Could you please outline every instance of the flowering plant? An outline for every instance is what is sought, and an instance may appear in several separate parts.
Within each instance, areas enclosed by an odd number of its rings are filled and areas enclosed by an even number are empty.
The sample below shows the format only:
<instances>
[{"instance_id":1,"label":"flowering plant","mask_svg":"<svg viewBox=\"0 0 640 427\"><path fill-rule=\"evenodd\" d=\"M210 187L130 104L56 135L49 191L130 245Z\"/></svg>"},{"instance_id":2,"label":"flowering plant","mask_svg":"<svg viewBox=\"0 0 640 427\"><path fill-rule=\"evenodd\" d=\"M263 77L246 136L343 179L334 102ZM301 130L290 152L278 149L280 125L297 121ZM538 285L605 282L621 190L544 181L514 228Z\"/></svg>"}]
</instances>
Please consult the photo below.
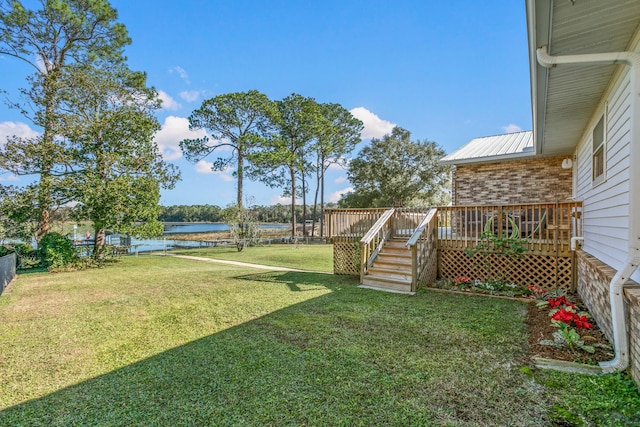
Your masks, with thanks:
<instances>
[{"instance_id":1,"label":"flowering plant","mask_svg":"<svg viewBox=\"0 0 640 427\"><path fill-rule=\"evenodd\" d=\"M565 308L561 308L558 310L551 312L551 317L553 325L559 326L558 323L562 323L579 328L584 329L588 329L593 327L593 324L588 321L586 314L579 314L574 311L570 309Z\"/></svg>"},{"instance_id":2,"label":"flowering plant","mask_svg":"<svg viewBox=\"0 0 640 427\"><path fill-rule=\"evenodd\" d=\"M571 348L578 348L589 353L595 353L595 347L590 345L586 345L577 332L566 324L561 324L560 329L552 334L553 336L553 340L544 340L540 341L540 344L545 345L549 345L561 348L565 346Z\"/></svg>"},{"instance_id":3,"label":"flowering plant","mask_svg":"<svg viewBox=\"0 0 640 427\"><path fill-rule=\"evenodd\" d=\"M468 285L471 283L471 279L469 277L465 276L459 276L454 279L454 285L458 286L461 285Z\"/></svg>"},{"instance_id":4,"label":"flowering plant","mask_svg":"<svg viewBox=\"0 0 640 427\"><path fill-rule=\"evenodd\" d=\"M572 302L567 300L565 296L563 294L562 296L555 298L550 298L547 300L547 304L548 308L554 308L569 307L573 309L575 309L575 304Z\"/></svg>"},{"instance_id":5,"label":"flowering plant","mask_svg":"<svg viewBox=\"0 0 640 427\"><path fill-rule=\"evenodd\" d=\"M527 289L528 289L531 298L539 299L541 298L545 298L548 294L547 290L535 285L528 285Z\"/></svg>"}]
</instances>

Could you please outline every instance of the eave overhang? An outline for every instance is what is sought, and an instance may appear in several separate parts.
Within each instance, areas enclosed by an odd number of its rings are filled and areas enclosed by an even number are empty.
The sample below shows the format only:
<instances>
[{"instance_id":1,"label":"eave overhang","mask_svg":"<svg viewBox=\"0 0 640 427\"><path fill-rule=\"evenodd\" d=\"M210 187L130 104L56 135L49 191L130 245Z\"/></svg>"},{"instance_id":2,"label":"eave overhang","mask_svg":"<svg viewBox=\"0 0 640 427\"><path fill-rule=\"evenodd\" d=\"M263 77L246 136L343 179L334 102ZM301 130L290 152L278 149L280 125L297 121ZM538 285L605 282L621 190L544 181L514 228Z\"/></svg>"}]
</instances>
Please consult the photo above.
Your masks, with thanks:
<instances>
[{"instance_id":1,"label":"eave overhang","mask_svg":"<svg viewBox=\"0 0 640 427\"><path fill-rule=\"evenodd\" d=\"M605 2L598 0L526 0L533 125L535 154L553 156L570 155L589 126L589 121L598 108L602 107L606 94L616 73L621 71L621 65L566 65L550 68L541 67L536 58L536 48L547 45L548 53L555 56L625 51L632 50L638 44L638 29L640 21L640 0L609 0Z\"/></svg>"}]
</instances>

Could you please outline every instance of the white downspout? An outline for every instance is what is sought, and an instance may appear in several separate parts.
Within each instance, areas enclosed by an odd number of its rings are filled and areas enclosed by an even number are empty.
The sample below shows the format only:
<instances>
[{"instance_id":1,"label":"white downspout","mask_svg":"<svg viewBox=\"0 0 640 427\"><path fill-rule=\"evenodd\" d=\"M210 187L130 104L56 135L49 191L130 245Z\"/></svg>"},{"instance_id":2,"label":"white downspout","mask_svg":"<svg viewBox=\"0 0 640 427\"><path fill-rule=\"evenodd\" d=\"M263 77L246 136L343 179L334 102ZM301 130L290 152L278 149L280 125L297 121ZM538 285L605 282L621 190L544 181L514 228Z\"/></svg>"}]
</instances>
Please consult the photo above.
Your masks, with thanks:
<instances>
[{"instance_id":1,"label":"white downspout","mask_svg":"<svg viewBox=\"0 0 640 427\"><path fill-rule=\"evenodd\" d=\"M629 246L627 259L610 282L609 289L614 342L615 356L613 360L599 363L604 373L627 369L629 362L629 346L624 308L624 300L623 287L640 265L640 55L634 52L625 52L556 56L548 55L546 45L537 49L537 60L544 67L553 67L560 64L577 64L581 63L592 64L598 63L605 64L622 64L630 66L630 90L632 98L630 103L631 133L629 176L629 231L628 242Z\"/></svg>"}]
</instances>

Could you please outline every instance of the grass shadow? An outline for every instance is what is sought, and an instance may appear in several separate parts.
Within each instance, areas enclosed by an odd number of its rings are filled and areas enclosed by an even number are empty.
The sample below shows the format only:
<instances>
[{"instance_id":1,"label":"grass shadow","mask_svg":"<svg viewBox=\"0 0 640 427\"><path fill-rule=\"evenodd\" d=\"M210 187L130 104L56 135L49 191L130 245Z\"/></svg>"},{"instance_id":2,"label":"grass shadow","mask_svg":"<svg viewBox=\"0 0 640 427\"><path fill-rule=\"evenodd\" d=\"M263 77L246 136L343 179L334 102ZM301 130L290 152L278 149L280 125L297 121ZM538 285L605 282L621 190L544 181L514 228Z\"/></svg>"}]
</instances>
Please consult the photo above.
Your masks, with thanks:
<instances>
[{"instance_id":1,"label":"grass shadow","mask_svg":"<svg viewBox=\"0 0 640 427\"><path fill-rule=\"evenodd\" d=\"M269 272L236 276L237 281L251 280L274 285L285 285L296 291L320 283L333 291L322 296L299 303L46 395L5 409L0 414L0 425L363 425L498 424L521 425L541 423L545 401L529 379L516 368L525 340L517 315L520 304L509 301L486 301L458 296L423 294L414 297L357 289L353 280L318 273Z\"/></svg>"},{"instance_id":2,"label":"grass shadow","mask_svg":"<svg viewBox=\"0 0 640 427\"><path fill-rule=\"evenodd\" d=\"M180 265L186 265L180 276L187 292L170 285L162 297L177 302L178 311L147 313L167 318L95 355L95 366L122 366L105 373L71 385L70 379L54 392L0 410L0 425L14 426L125 425L443 425L550 425L547 415L562 395L573 388L577 376L565 375L552 386L534 382L533 376L520 369L527 355L523 304L515 301L421 291L414 296L379 292L357 288L357 278L306 272L255 271L172 259L151 259L143 271L153 271L154 280L161 280ZM193 337L202 337L147 357L126 365L104 361L149 345L150 339L161 340L187 332L186 324L197 326ZM223 317L230 327L206 336L198 329L199 319ZM103 299L109 310L125 310L117 292ZM63 360L54 360L55 348L38 356L51 359L45 366L64 371ZM316 289L316 294L296 294L295 303L274 304L291 294ZM261 312L255 298L261 298L264 306L285 307ZM141 279L137 275L121 289L139 285ZM10 393L17 389L20 379L4 388ZM209 293L210 287L223 287L222 293ZM195 312L197 304L215 309ZM249 289L248 298L239 298L243 289ZM80 370L94 360L89 354ZM213 271L222 270L215 277L221 280L210 280ZM124 263L127 278L132 264ZM92 287L96 276L87 275ZM84 379L80 371L71 374Z\"/></svg>"}]
</instances>

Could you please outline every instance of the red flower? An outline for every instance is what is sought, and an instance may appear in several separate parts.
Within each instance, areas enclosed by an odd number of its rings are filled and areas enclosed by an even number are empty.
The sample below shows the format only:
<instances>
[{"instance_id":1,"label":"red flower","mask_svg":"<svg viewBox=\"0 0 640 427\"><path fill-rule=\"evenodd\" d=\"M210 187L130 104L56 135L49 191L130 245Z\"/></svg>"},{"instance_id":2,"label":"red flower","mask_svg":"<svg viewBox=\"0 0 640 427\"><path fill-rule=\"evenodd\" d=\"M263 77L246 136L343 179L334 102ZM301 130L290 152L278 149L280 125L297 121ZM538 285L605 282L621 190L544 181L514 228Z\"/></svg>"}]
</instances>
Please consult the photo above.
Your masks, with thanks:
<instances>
[{"instance_id":1,"label":"red flower","mask_svg":"<svg viewBox=\"0 0 640 427\"><path fill-rule=\"evenodd\" d=\"M547 294L547 291L544 289L538 286L534 285L528 285L528 289L533 295L533 296L537 298Z\"/></svg>"},{"instance_id":2,"label":"red flower","mask_svg":"<svg viewBox=\"0 0 640 427\"><path fill-rule=\"evenodd\" d=\"M578 328L588 329L594 326L589 322L586 315L580 315L572 311L567 310L563 307L551 315L552 320L559 322L564 323L571 326L575 326Z\"/></svg>"},{"instance_id":3,"label":"red flower","mask_svg":"<svg viewBox=\"0 0 640 427\"><path fill-rule=\"evenodd\" d=\"M575 326L579 328L588 329L593 327L592 323L588 322L586 315L580 316L576 315L576 318L574 318L574 322Z\"/></svg>"},{"instance_id":4,"label":"red flower","mask_svg":"<svg viewBox=\"0 0 640 427\"><path fill-rule=\"evenodd\" d=\"M464 284L468 284L472 281L471 280L469 277L465 276L459 276L454 279L454 284L457 285Z\"/></svg>"},{"instance_id":5,"label":"red flower","mask_svg":"<svg viewBox=\"0 0 640 427\"><path fill-rule=\"evenodd\" d=\"M576 308L574 303L567 300L565 296L560 296L560 297L548 299L548 307L551 308L556 308L564 306L566 307L570 307L574 309Z\"/></svg>"}]
</instances>

